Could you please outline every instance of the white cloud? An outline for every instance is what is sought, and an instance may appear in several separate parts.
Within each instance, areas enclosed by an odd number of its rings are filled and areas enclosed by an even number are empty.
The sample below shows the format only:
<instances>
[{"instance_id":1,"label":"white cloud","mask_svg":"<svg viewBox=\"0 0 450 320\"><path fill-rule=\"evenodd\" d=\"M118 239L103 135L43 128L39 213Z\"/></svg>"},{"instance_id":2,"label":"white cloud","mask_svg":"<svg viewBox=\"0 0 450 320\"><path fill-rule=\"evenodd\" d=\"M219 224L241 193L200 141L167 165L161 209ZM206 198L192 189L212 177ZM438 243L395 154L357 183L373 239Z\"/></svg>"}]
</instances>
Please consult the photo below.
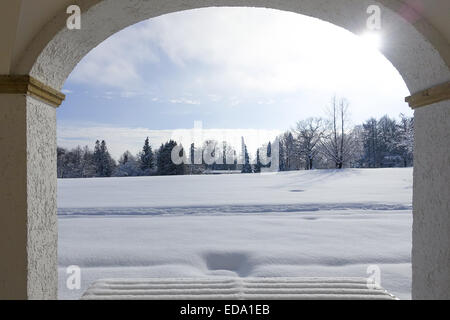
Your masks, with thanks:
<instances>
[{"instance_id":1,"label":"white cloud","mask_svg":"<svg viewBox=\"0 0 450 320\"><path fill-rule=\"evenodd\" d=\"M97 83L126 90L138 87L147 87L152 84L145 84L145 71L139 67L145 63L157 63L161 61L155 48L159 49L182 70L195 62L208 67L206 71L193 74L187 77L181 85L189 89L194 88L208 93L213 90L219 92L287 93L302 90L315 90L332 88L336 91L344 91L353 88L376 87L379 94L391 94L394 89L397 94L408 95L407 89L400 76L393 67L378 51L366 45L358 37L343 29L320 20L292 13L269 9L241 8L206 8L175 13L151 19L131 27L115 35L103 43L83 60L72 75L74 81Z\"/></svg>"},{"instance_id":2,"label":"white cloud","mask_svg":"<svg viewBox=\"0 0 450 320\"><path fill-rule=\"evenodd\" d=\"M213 72L196 75L196 81L210 88L230 87L234 89L281 93L310 89L328 88L332 87L336 90L370 85L377 86L382 93L393 86L405 92L405 87L400 76L387 60L376 50L367 46L356 36L347 31L320 20L292 13L268 9L238 8L209 8L177 13L160 17L145 23L146 36L160 47L173 61L181 66L185 66L195 62L208 65Z\"/></svg>"},{"instance_id":3,"label":"white cloud","mask_svg":"<svg viewBox=\"0 0 450 320\"><path fill-rule=\"evenodd\" d=\"M353 119L358 123L371 116L397 115L401 112L411 114L403 100L409 93L400 75L385 57L349 32L320 20L292 13L268 9L242 8L206 8L175 13L148 20L119 32L101 44L85 57L70 77L70 81L94 86L91 91L110 99L144 96L150 101L178 105L158 112L162 114L192 114L194 108L184 108L184 105L224 105L240 110L251 104L258 104L263 111L272 108L280 111L280 116L288 114L286 127L303 118L322 115L323 108L333 94L347 97L350 101ZM134 152L140 148L141 142L147 135L154 135L154 141L163 142L169 133L163 131L153 131L143 128L115 128L98 126L87 128L65 128L59 141L67 146L73 146L79 143L84 144L96 137L106 137L115 156L127 149ZM220 124L234 123L234 112L230 112L230 118L221 119ZM204 116L210 109L198 108L196 116L202 111Z\"/></svg>"},{"instance_id":4,"label":"white cloud","mask_svg":"<svg viewBox=\"0 0 450 320\"><path fill-rule=\"evenodd\" d=\"M175 104L195 105L200 105L201 103L200 101L192 100L184 98L180 98L178 99L173 99L169 100L170 103Z\"/></svg>"},{"instance_id":5,"label":"white cloud","mask_svg":"<svg viewBox=\"0 0 450 320\"><path fill-rule=\"evenodd\" d=\"M153 62L158 62L159 58L151 49L148 43L141 41L142 37L139 25L135 25L131 30L125 30L114 35L99 45L81 61L70 76L71 81L93 85L100 85L121 90L127 92L140 90L144 91L148 88L145 87L142 71L139 67L144 63Z\"/></svg>"},{"instance_id":6,"label":"white cloud","mask_svg":"<svg viewBox=\"0 0 450 320\"><path fill-rule=\"evenodd\" d=\"M257 102L260 105L273 105L276 101L272 99L267 99L269 100L261 100Z\"/></svg>"}]
</instances>

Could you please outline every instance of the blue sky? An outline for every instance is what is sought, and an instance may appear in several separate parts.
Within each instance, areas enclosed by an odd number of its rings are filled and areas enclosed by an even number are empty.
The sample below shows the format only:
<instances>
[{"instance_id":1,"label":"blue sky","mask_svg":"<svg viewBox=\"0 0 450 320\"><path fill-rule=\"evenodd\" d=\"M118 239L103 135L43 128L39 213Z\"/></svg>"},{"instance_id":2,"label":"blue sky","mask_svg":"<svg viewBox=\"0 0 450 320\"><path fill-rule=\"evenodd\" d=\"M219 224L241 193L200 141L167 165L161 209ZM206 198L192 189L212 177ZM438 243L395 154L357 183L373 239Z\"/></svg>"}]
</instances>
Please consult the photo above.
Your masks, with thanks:
<instances>
[{"instance_id":1,"label":"blue sky","mask_svg":"<svg viewBox=\"0 0 450 320\"><path fill-rule=\"evenodd\" d=\"M220 128L229 135L247 135L251 149L261 142L295 125L296 121L313 116L323 116L333 94L349 99L352 122L357 124L372 116L377 117L387 114L396 117L401 113L412 114L403 99L409 93L398 71L365 39L328 23L301 15L269 9L241 8L207 8L164 15L132 26L112 36L89 53L79 64L63 86L68 98L58 110L58 142L60 146L73 147L79 144L92 146L96 139L106 139L113 155L117 158L126 149L137 152L148 134L154 146L173 136L172 130L193 128L195 121L202 121L205 134L209 130L214 138Z\"/></svg>"}]
</instances>

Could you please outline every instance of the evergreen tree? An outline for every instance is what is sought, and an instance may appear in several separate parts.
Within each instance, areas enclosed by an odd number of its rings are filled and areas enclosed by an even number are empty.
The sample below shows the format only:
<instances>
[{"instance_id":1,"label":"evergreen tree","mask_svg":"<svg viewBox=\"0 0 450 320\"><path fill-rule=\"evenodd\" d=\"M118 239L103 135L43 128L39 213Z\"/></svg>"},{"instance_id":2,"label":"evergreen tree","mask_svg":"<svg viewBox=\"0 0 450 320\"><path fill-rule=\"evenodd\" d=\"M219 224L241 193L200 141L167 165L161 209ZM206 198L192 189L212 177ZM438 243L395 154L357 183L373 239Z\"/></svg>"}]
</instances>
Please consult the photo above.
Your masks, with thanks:
<instances>
[{"instance_id":1,"label":"evergreen tree","mask_svg":"<svg viewBox=\"0 0 450 320\"><path fill-rule=\"evenodd\" d=\"M222 159L222 170L227 170L228 165L227 164L227 155L228 149L226 141L223 141Z\"/></svg>"},{"instance_id":2,"label":"evergreen tree","mask_svg":"<svg viewBox=\"0 0 450 320\"><path fill-rule=\"evenodd\" d=\"M284 142L283 139L279 139L279 171L286 171L286 154L284 146Z\"/></svg>"},{"instance_id":3,"label":"evergreen tree","mask_svg":"<svg viewBox=\"0 0 450 320\"><path fill-rule=\"evenodd\" d=\"M189 174L193 174L195 170L194 171L195 167L195 144L193 143L192 142L190 146L189 161Z\"/></svg>"},{"instance_id":4,"label":"evergreen tree","mask_svg":"<svg viewBox=\"0 0 450 320\"><path fill-rule=\"evenodd\" d=\"M94 148L93 160L95 169L95 175L100 177L103 171L102 164L102 156L100 146L100 141L98 140L96 140Z\"/></svg>"},{"instance_id":5,"label":"evergreen tree","mask_svg":"<svg viewBox=\"0 0 450 320\"><path fill-rule=\"evenodd\" d=\"M119 160L119 165L123 165L127 163L130 159L130 157L132 157L131 153L127 150L121 157Z\"/></svg>"},{"instance_id":6,"label":"evergreen tree","mask_svg":"<svg viewBox=\"0 0 450 320\"><path fill-rule=\"evenodd\" d=\"M111 177L113 172L115 168L115 163L111 156L110 155L108 150L106 144L105 140L102 140L100 148L102 157L101 156L102 167L101 176L104 177Z\"/></svg>"},{"instance_id":7,"label":"evergreen tree","mask_svg":"<svg viewBox=\"0 0 450 320\"><path fill-rule=\"evenodd\" d=\"M243 153L243 166L241 172L244 173L252 173L252 168L250 164L250 160L249 155L247 149L247 147L244 142L244 140L242 137Z\"/></svg>"},{"instance_id":8,"label":"evergreen tree","mask_svg":"<svg viewBox=\"0 0 450 320\"><path fill-rule=\"evenodd\" d=\"M364 147L362 163L364 167L375 168L380 166L381 162L381 154L379 150L380 148L378 130L378 123L376 119L372 118L368 120L363 124L363 149Z\"/></svg>"},{"instance_id":9,"label":"evergreen tree","mask_svg":"<svg viewBox=\"0 0 450 320\"><path fill-rule=\"evenodd\" d=\"M115 163L108 151L107 146L105 140L100 141L98 139L95 144L95 148L93 158L95 167L96 177L110 177L115 169Z\"/></svg>"},{"instance_id":10,"label":"evergreen tree","mask_svg":"<svg viewBox=\"0 0 450 320\"><path fill-rule=\"evenodd\" d=\"M271 160L272 154L272 144L269 140L269 142L265 148L264 151L265 152L267 156L265 162L267 162L270 158ZM263 165L262 163L261 166L264 168L270 168L271 166L271 162L267 163Z\"/></svg>"},{"instance_id":11,"label":"evergreen tree","mask_svg":"<svg viewBox=\"0 0 450 320\"><path fill-rule=\"evenodd\" d=\"M150 175L151 170L154 168L154 155L151 147L149 142L149 138L147 137L144 144L143 149L140 155L140 167L143 172L144 175Z\"/></svg>"},{"instance_id":12,"label":"evergreen tree","mask_svg":"<svg viewBox=\"0 0 450 320\"><path fill-rule=\"evenodd\" d=\"M296 154L297 156L296 147L296 142L292 133L293 132L288 131L284 135L282 139L283 143L283 148L285 160L284 165L286 171L288 171L293 170L297 168L296 163L297 163Z\"/></svg>"},{"instance_id":13,"label":"evergreen tree","mask_svg":"<svg viewBox=\"0 0 450 320\"><path fill-rule=\"evenodd\" d=\"M260 158L260 149L257 149L256 158L256 162L254 166L254 170L253 168L254 173L260 173L261 171L262 166Z\"/></svg>"},{"instance_id":14,"label":"evergreen tree","mask_svg":"<svg viewBox=\"0 0 450 320\"><path fill-rule=\"evenodd\" d=\"M190 147L190 164L192 165L196 164L195 153L195 145L193 142Z\"/></svg>"},{"instance_id":15,"label":"evergreen tree","mask_svg":"<svg viewBox=\"0 0 450 320\"><path fill-rule=\"evenodd\" d=\"M175 164L172 160L172 151L177 145L176 141L171 140L163 144L162 144L158 152L157 161L157 175L181 175L185 173L184 168L185 168L184 164ZM183 149L181 148L180 154L181 158L185 156Z\"/></svg>"}]
</instances>

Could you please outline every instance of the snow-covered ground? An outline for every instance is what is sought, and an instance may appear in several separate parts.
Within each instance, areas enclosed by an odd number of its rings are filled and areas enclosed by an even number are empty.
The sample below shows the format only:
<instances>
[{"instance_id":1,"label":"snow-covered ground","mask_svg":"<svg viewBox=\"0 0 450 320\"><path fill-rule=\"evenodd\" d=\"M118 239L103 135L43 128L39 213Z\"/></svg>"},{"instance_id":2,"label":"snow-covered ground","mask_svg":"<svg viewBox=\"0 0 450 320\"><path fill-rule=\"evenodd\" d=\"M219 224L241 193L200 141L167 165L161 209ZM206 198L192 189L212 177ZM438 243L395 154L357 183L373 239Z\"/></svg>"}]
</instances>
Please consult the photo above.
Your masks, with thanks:
<instances>
[{"instance_id":1,"label":"snow-covered ground","mask_svg":"<svg viewBox=\"0 0 450 320\"><path fill-rule=\"evenodd\" d=\"M411 269L410 257L411 247L411 235L412 169L349 169L340 171L330 170L307 171L272 174L154 177L59 180L58 184L59 228L59 296L63 299L79 298L93 281L104 278L187 277L305 277L312 276L335 277L367 277L367 267L377 264L381 270L381 285L400 298L410 299ZM81 266L82 290L69 290L66 286L66 266Z\"/></svg>"}]
</instances>

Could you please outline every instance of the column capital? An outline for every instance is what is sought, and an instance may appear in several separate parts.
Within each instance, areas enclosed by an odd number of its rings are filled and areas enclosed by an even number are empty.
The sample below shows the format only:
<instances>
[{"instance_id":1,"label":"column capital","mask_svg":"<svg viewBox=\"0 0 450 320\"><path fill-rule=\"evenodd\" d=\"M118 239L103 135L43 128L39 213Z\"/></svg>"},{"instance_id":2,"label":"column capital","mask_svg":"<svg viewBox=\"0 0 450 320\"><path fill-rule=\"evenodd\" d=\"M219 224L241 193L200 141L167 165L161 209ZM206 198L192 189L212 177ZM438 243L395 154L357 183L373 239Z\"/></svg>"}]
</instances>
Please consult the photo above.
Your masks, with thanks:
<instances>
[{"instance_id":1,"label":"column capital","mask_svg":"<svg viewBox=\"0 0 450 320\"><path fill-rule=\"evenodd\" d=\"M425 90L421 91L410 96L404 99L406 102L410 104L408 105L413 109L426 106L435 103L450 99L450 81L442 84L440 84Z\"/></svg>"},{"instance_id":2,"label":"column capital","mask_svg":"<svg viewBox=\"0 0 450 320\"><path fill-rule=\"evenodd\" d=\"M59 107L65 99L65 95L59 91L54 89L31 76L27 75L0 75L0 94L23 94L32 96L49 104L55 107Z\"/></svg>"}]
</instances>

